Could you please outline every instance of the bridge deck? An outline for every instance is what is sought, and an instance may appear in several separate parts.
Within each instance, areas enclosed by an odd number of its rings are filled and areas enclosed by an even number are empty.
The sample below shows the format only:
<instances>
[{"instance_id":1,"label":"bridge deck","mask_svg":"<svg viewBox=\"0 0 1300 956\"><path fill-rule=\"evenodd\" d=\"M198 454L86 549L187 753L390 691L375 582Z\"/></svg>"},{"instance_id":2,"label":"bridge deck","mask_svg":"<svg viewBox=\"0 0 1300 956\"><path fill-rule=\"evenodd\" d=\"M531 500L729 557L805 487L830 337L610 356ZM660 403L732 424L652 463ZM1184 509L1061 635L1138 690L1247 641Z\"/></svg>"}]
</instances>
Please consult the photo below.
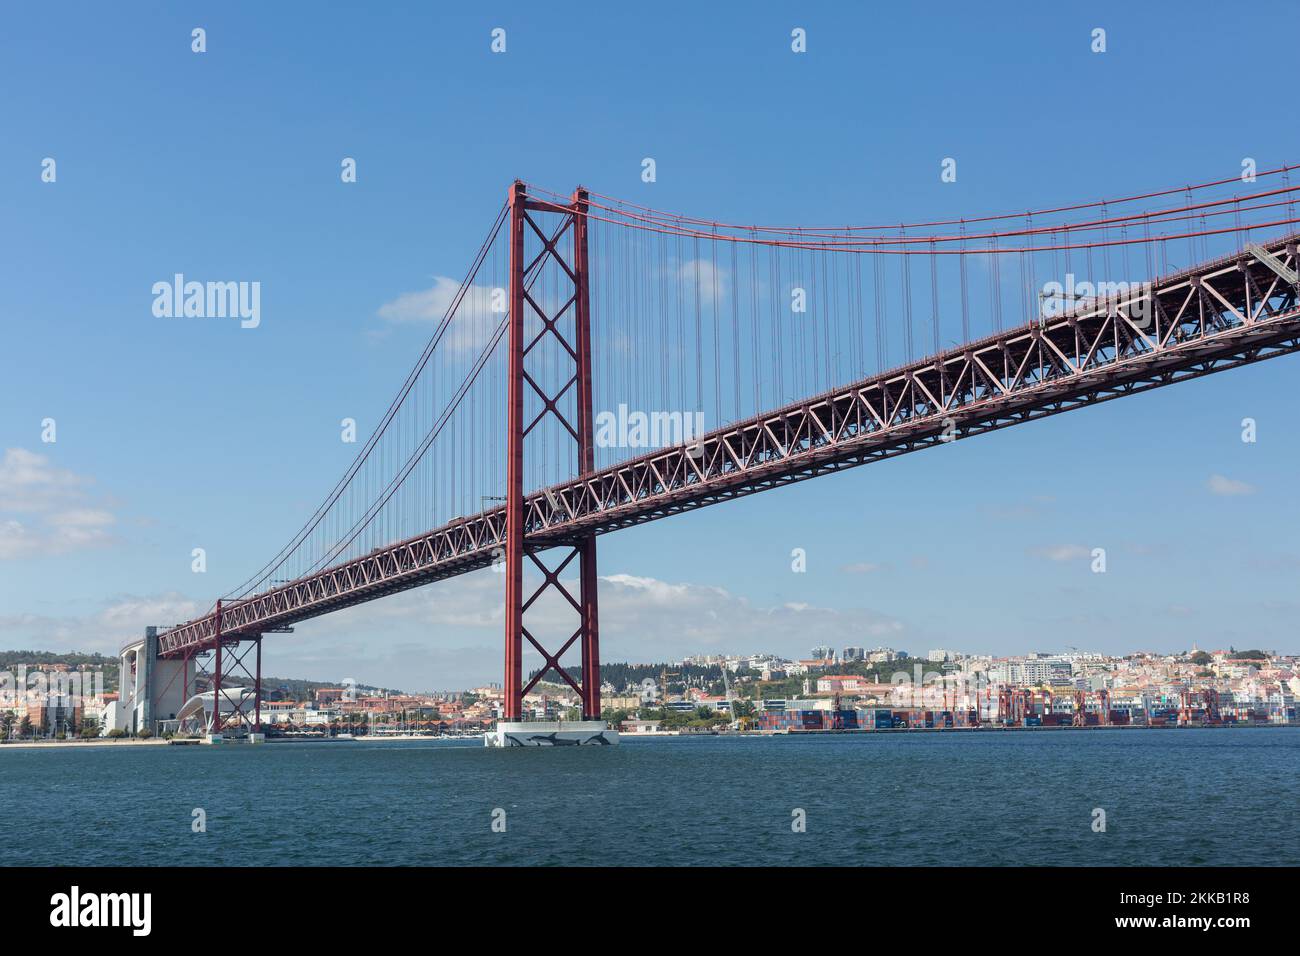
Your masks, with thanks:
<instances>
[{"instance_id":1,"label":"bridge deck","mask_svg":"<svg viewBox=\"0 0 1300 956\"><path fill-rule=\"evenodd\" d=\"M1300 316L1296 291L1256 257L1243 253L1199 265L1130 293L1055 318L1022 326L708 433L693 446L661 449L526 496L526 547L539 550L933 445L1300 350ZM246 637L489 565L502 554L506 514L501 507L452 523L244 599L223 604L222 637ZM212 647L217 634L214 613L161 633L159 655L172 656ZM1296 235L1264 246L1290 269L1297 269Z\"/></svg>"}]
</instances>

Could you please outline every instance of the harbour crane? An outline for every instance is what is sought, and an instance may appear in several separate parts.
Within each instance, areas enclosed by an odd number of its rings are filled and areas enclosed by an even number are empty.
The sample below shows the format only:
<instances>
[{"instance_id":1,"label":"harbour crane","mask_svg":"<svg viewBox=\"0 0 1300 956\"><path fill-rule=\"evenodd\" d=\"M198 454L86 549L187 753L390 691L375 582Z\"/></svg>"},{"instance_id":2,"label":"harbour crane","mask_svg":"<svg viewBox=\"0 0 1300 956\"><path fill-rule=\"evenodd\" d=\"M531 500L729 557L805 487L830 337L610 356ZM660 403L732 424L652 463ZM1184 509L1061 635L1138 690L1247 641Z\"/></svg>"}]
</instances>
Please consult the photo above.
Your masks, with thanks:
<instances>
[{"instance_id":1,"label":"harbour crane","mask_svg":"<svg viewBox=\"0 0 1300 956\"><path fill-rule=\"evenodd\" d=\"M728 729L735 730L742 729L741 719L736 710L737 699L734 694L733 690L729 677L729 669L724 661L721 668L724 684L726 701L728 701L729 712L732 719Z\"/></svg>"}]
</instances>

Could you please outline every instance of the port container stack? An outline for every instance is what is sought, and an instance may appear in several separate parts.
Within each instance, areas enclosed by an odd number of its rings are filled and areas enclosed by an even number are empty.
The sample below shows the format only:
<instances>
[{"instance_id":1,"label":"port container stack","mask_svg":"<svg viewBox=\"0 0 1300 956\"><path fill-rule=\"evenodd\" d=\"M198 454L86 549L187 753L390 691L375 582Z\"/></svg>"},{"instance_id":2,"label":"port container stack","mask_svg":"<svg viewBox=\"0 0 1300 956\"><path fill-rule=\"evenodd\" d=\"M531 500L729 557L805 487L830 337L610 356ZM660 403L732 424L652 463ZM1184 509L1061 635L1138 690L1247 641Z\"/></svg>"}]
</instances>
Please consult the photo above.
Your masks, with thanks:
<instances>
[{"instance_id":1,"label":"port container stack","mask_svg":"<svg viewBox=\"0 0 1300 956\"><path fill-rule=\"evenodd\" d=\"M860 728L857 710L841 710L828 711L817 710L787 711L783 713L764 712L758 716L757 728L762 731L775 732L798 732L832 730L856 730Z\"/></svg>"}]
</instances>

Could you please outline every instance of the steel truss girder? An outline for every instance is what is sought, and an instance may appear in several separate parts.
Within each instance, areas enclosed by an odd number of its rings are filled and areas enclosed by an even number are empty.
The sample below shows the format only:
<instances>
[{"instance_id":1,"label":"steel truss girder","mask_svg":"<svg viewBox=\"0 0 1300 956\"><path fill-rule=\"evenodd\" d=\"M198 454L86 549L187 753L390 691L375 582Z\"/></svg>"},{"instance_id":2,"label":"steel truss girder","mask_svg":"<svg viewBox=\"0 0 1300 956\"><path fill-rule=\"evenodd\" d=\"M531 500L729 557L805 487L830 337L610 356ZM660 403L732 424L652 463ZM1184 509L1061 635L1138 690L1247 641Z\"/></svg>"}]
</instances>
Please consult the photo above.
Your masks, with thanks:
<instances>
[{"instance_id":1,"label":"steel truss girder","mask_svg":"<svg viewBox=\"0 0 1300 956\"><path fill-rule=\"evenodd\" d=\"M589 537L851 467L959 439L1300 350L1300 293L1253 256L1245 252L1196 266L1155 283L1152 288L1016 328L706 434L690 446L664 448L528 495L525 502L525 539L528 550L575 544ZM488 566L501 556L505 540L505 508L495 508L245 599L224 604L222 628L226 634L254 633ZM211 614L160 634L160 655L171 656L212 645L215 622ZM1297 270L1296 235L1263 246L1285 266ZM1139 304L1150 300L1150 316L1139 320Z\"/></svg>"}]
</instances>

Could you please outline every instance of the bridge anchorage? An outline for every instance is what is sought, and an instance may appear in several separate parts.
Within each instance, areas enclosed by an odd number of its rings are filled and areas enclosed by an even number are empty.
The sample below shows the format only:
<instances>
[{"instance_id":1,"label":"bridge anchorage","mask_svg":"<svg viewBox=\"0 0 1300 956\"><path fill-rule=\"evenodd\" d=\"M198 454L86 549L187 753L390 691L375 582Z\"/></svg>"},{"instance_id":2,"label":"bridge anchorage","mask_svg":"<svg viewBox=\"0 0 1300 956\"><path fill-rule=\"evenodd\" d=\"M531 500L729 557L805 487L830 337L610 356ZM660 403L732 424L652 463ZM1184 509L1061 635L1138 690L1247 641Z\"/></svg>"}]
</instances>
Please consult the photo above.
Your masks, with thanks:
<instances>
[{"instance_id":1,"label":"bridge anchorage","mask_svg":"<svg viewBox=\"0 0 1300 956\"><path fill-rule=\"evenodd\" d=\"M1298 227L1289 167L1281 167L1282 188L1216 199L1205 190L1238 188L1236 179L1033 213L895 227L736 226L662 213L579 189L562 196L517 181L416 368L347 473L299 533L255 575L200 618L148 634L123 650L122 727L199 727L207 737L260 739L260 649L262 636L324 614L481 569L504 571L504 689L499 724L484 740L489 747L616 743L601 721L597 536L808 479L1300 351L1300 256L1294 231L1269 237L1268 229ZM629 440L610 446L594 409L703 410L718 427L660 447ZM578 695L581 721L527 721L527 699L551 671ZM911 316L921 277L928 278L931 339L923 344ZM1033 300L1037 289L1057 288L1066 301L1050 309ZM541 655L541 669L525 682L523 660L528 651ZM989 288L971 294L973 255ZM1169 271L1170 242L1181 261L1200 263ZM1166 208L1123 210L1152 197ZM1145 266L1128 266L1130 249L1146 253ZM565 657L581 660L577 678L564 666ZM1095 282L1135 274L1150 281ZM812 310L794 309L806 292Z\"/></svg>"},{"instance_id":2,"label":"bridge anchorage","mask_svg":"<svg viewBox=\"0 0 1300 956\"><path fill-rule=\"evenodd\" d=\"M158 627L147 627L144 638L126 645L119 654L120 694L117 710L110 719L112 725L136 734L144 729L155 734L177 734L215 744L231 740L255 744L265 742L261 718L261 635L222 634L222 600L218 600L214 614L214 640L205 648L189 648L167 657L159 654Z\"/></svg>"}]
</instances>

